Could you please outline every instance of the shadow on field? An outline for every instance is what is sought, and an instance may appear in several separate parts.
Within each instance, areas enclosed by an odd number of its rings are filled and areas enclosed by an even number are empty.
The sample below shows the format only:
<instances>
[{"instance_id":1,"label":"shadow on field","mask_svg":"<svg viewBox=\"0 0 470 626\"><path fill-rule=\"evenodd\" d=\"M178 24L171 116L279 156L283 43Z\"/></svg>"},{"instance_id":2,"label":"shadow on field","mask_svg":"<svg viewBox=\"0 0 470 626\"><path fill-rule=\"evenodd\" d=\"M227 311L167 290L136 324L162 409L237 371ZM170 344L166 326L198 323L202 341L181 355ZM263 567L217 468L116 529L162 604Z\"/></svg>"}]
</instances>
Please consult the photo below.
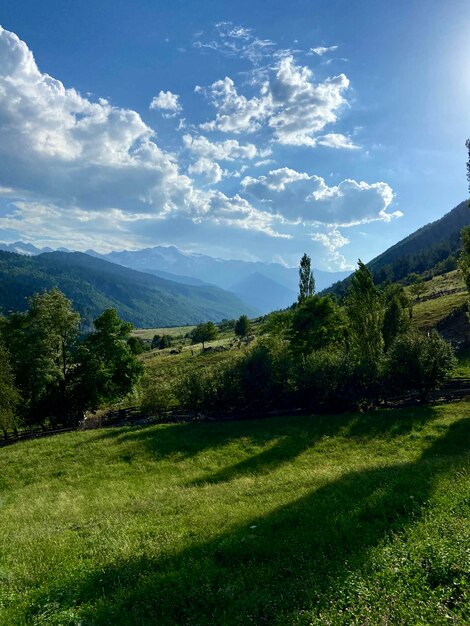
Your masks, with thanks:
<instances>
[{"instance_id":1,"label":"shadow on field","mask_svg":"<svg viewBox=\"0 0 470 626\"><path fill-rule=\"evenodd\" d=\"M455 423L430 445L416 462L351 473L293 502L232 531L173 555L151 558L142 557L112 564L93 575L47 593L47 601L56 600L62 608L81 606L82 624L105 625L245 624L293 623L295 613L314 607L318 612L329 589L341 587L349 574L367 562L369 550L390 534L398 532L419 519L425 502L429 498L435 479L462 463L461 455L468 449L470 418ZM36 605L31 607L31 622L42 603L40 597ZM387 427L386 421L379 427L395 433L394 419ZM343 419L342 424L354 430L363 427Z\"/></svg>"},{"instance_id":2,"label":"shadow on field","mask_svg":"<svg viewBox=\"0 0 470 626\"><path fill-rule=\"evenodd\" d=\"M418 431L436 417L436 413L432 407L426 407L414 412L404 411L398 416L396 412L384 411L362 415L357 414L334 416L314 416L299 418L299 423L292 427L292 420L287 429L276 429L275 436L272 432L270 439L276 441L272 446L258 454L223 469L216 473L205 476L190 483L195 486L205 484L214 484L231 480L247 475L268 473L277 467L294 459L323 439L340 435L349 439L354 438L362 440L391 437L402 436L414 430Z\"/></svg>"},{"instance_id":3,"label":"shadow on field","mask_svg":"<svg viewBox=\"0 0 470 626\"><path fill-rule=\"evenodd\" d=\"M232 466L226 467L216 474L204 476L190 484L194 485L223 482L243 475L266 473L295 458L324 438L340 435L350 438L367 439L402 436L414 430L418 431L438 415L432 407L420 407L419 409L385 410L363 414L321 415L289 417L276 417L264 419L203 423L189 423L143 427L111 429L94 437L92 442L104 439L113 440L125 448L126 456L140 455L143 448L157 460L174 456L180 459L193 457L208 450L223 447L235 442L249 450L253 446L270 446L258 454L254 454Z\"/></svg>"}]
</instances>

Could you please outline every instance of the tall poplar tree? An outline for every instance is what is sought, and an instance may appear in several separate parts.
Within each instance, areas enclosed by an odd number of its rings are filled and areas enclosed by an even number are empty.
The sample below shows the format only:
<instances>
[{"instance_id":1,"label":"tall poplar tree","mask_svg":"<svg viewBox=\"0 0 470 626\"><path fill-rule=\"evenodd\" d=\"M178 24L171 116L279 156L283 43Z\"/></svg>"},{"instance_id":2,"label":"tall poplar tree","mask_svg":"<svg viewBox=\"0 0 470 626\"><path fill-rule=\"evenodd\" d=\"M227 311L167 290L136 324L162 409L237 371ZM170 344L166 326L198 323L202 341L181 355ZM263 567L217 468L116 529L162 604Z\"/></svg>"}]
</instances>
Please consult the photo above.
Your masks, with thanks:
<instances>
[{"instance_id":1,"label":"tall poplar tree","mask_svg":"<svg viewBox=\"0 0 470 626\"><path fill-rule=\"evenodd\" d=\"M383 295L375 285L371 273L363 262L359 259L358 268L352 276L348 296L346 302L346 310L349 318L350 338L350 346L366 369L372 373L376 371L384 348L384 342L382 333L385 309Z\"/></svg>"},{"instance_id":2,"label":"tall poplar tree","mask_svg":"<svg viewBox=\"0 0 470 626\"><path fill-rule=\"evenodd\" d=\"M315 282L312 270L311 269L311 259L305 252L300 260L299 271L299 290L298 301L301 302L310 296L314 294L315 290Z\"/></svg>"}]
</instances>

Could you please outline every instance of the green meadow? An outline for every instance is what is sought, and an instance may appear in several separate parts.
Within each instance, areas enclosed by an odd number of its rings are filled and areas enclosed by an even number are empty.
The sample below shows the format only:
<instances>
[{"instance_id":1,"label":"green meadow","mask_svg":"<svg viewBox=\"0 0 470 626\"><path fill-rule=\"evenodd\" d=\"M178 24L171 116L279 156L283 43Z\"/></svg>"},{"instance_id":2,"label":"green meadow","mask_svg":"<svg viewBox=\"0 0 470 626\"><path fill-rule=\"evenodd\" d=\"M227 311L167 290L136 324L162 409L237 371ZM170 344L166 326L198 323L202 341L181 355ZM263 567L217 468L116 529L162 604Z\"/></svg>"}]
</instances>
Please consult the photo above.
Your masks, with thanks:
<instances>
[{"instance_id":1,"label":"green meadow","mask_svg":"<svg viewBox=\"0 0 470 626\"><path fill-rule=\"evenodd\" d=\"M470 404L459 404L333 416L283 417L252 421L159 425L83 431L0 448L0 623L6 625L250 625L437 625L470 623L470 533L469 510L470 478Z\"/></svg>"}]
</instances>

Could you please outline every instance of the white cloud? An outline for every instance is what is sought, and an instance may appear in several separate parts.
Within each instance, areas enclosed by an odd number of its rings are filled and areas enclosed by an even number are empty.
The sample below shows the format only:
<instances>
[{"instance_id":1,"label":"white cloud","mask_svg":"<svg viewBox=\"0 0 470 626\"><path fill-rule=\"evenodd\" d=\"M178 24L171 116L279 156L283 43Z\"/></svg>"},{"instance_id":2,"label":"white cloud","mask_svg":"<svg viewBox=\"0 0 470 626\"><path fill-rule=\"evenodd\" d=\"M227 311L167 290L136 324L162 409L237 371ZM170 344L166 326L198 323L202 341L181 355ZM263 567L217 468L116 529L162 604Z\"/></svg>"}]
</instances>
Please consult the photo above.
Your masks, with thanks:
<instances>
[{"instance_id":1,"label":"white cloud","mask_svg":"<svg viewBox=\"0 0 470 626\"><path fill-rule=\"evenodd\" d=\"M317 143L320 145L337 149L341 149L354 150L361 148L355 144L350 137L337 133L329 133L318 138Z\"/></svg>"},{"instance_id":2,"label":"white cloud","mask_svg":"<svg viewBox=\"0 0 470 626\"><path fill-rule=\"evenodd\" d=\"M389 213L387 210L393 199L393 192L388 184L381 182L370 184L347 179L334 186L328 186L322 177L300 172L287 168L280 168L258 178L246 177L242 180L242 186L249 198L268 203L272 211L280 214L287 220L294 223L298 221L313 224L324 224L334 226L349 226L378 220L387 222L402 215L399 211Z\"/></svg>"},{"instance_id":3,"label":"white cloud","mask_svg":"<svg viewBox=\"0 0 470 626\"><path fill-rule=\"evenodd\" d=\"M253 159L258 156L264 156L270 153L270 150L265 150L260 153L255 145L251 143L245 144L241 144L236 140L232 139L219 142L211 142L204 136L193 137L189 134L183 135L183 143L186 148L195 154L212 159L223 161L233 161L243 159Z\"/></svg>"},{"instance_id":4,"label":"white cloud","mask_svg":"<svg viewBox=\"0 0 470 626\"><path fill-rule=\"evenodd\" d=\"M114 231L127 232L132 238L132 231L139 222L158 221L178 214L188 219L221 220L220 209L222 198L224 222L234 227L258 229L272 236L278 236L271 226L274 219L270 214L258 210L245 201L243 216L240 211L241 201L239 196L216 195L195 187L189 177L180 173L175 157L158 146L153 132L135 111L114 107L104 100L93 102L83 97L73 89L66 89L62 83L40 72L29 49L15 34L0 28L0 184L4 196L8 195L10 206L0 218L0 228L29 231L40 228L58 232L60 222L72 238L74 225L78 223L98 233L102 223L98 218L99 213L113 221ZM198 166L201 172L215 180L220 176L217 163L210 167L204 162Z\"/></svg>"},{"instance_id":5,"label":"white cloud","mask_svg":"<svg viewBox=\"0 0 470 626\"><path fill-rule=\"evenodd\" d=\"M224 173L219 164L206 157L200 157L197 161L188 167L188 173L202 176L208 183L213 184L217 183L224 177Z\"/></svg>"},{"instance_id":6,"label":"white cloud","mask_svg":"<svg viewBox=\"0 0 470 626\"><path fill-rule=\"evenodd\" d=\"M274 48L274 43L268 39L262 39L254 35L252 29L240 26L237 26L230 22L218 22L210 33L206 34L202 32L196 34L194 39L193 46L198 49L218 52L228 56L248 59L252 63L256 65L260 63L263 59L272 55Z\"/></svg>"},{"instance_id":7,"label":"white cloud","mask_svg":"<svg viewBox=\"0 0 470 626\"><path fill-rule=\"evenodd\" d=\"M333 46L325 47L324 46L320 46L313 48L311 48L308 54L312 55L314 54L320 56L322 56L330 52L335 52L338 48L337 44Z\"/></svg>"},{"instance_id":8,"label":"white cloud","mask_svg":"<svg viewBox=\"0 0 470 626\"><path fill-rule=\"evenodd\" d=\"M161 110L167 112L162 115L169 117L173 117L182 111L182 107L179 101L179 95L175 94L170 91L166 91L161 90L158 95L153 98L150 104L149 108Z\"/></svg>"},{"instance_id":9,"label":"white cloud","mask_svg":"<svg viewBox=\"0 0 470 626\"><path fill-rule=\"evenodd\" d=\"M246 132L253 132L261 127L261 121L268 117L272 107L269 95L263 95L249 99L242 95L239 95L232 79L227 77L215 82L207 90L196 86L195 92L204 92L212 104L217 110L216 119L200 125L201 130L211 131L216 130L235 133Z\"/></svg>"},{"instance_id":10,"label":"white cloud","mask_svg":"<svg viewBox=\"0 0 470 626\"><path fill-rule=\"evenodd\" d=\"M202 124L201 129L208 131L215 130L236 133L257 131L264 123L273 130L275 138L280 144L315 146L316 136L329 124L336 122L340 110L347 103L343 93L349 88L349 81L344 74L328 78L322 82L315 83L310 68L297 65L290 54L280 59L271 73L269 79L263 82L256 96L249 98L239 94L232 79L228 77L213 83L207 90L197 86L196 91L204 92L217 111L215 119Z\"/></svg>"},{"instance_id":11,"label":"white cloud","mask_svg":"<svg viewBox=\"0 0 470 626\"><path fill-rule=\"evenodd\" d=\"M82 249L93 248L101 250L165 243L204 245L207 253L224 246L229 257L252 252L262 255L281 254L287 258L298 258L299 246L314 245L337 264L343 263L338 255L342 235L334 227L378 220L388 221L400 214L388 210L394 194L386 183L368 183L345 180L330 188L322 178L285 167L271 170L264 176L246 176L246 169L268 164L272 148L260 149L258 141L243 141L232 138L212 141L196 132L190 123L183 135L183 171L178 164L178 156L160 147L154 132L135 111L119 108L102 99L93 101L39 70L28 47L13 34L0 28L0 229L13 237ZM240 94L230 77L215 83L205 92L217 107L217 117L206 125L213 130L238 132L260 128L271 130L275 142L306 145L321 143L351 149L349 137L324 131L324 127L335 120L345 102L346 76L315 82L310 69L297 65L291 56L276 59L265 80L250 97ZM180 105L176 94L160 91L157 108L171 115ZM238 46L253 40L252 33L236 28L226 36ZM224 181L226 193L211 186ZM240 185L237 177L245 176Z\"/></svg>"},{"instance_id":12,"label":"white cloud","mask_svg":"<svg viewBox=\"0 0 470 626\"><path fill-rule=\"evenodd\" d=\"M353 270L355 266L346 261L345 257L340 253L339 254L338 249L348 244L349 240L345 237L335 228L329 230L326 232L311 233L311 240L319 243L327 250L327 258L324 262L327 268L333 270Z\"/></svg>"},{"instance_id":13,"label":"white cloud","mask_svg":"<svg viewBox=\"0 0 470 626\"><path fill-rule=\"evenodd\" d=\"M349 240L345 237L335 228L333 228L326 232L320 233L311 233L311 240L319 242L327 248L330 253L334 253L337 249L346 245L349 243Z\"/></svg>"}]
</instances>

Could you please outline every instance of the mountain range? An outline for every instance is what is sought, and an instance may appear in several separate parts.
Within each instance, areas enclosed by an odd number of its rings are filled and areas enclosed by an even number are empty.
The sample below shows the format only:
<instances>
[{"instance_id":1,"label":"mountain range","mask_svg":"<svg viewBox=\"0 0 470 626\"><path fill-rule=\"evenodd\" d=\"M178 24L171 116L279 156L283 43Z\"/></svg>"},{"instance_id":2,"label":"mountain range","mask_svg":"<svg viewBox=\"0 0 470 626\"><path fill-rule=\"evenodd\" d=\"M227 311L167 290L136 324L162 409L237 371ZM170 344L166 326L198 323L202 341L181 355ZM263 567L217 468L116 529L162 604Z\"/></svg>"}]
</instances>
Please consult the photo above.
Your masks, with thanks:
<instances>
[{"instance_id":1,"label":"mountain range","mask_svg":"<svg viewBox=\"0 0 470 626\"><path fill-rule=\"evenodd\" d=\"M224 318L234 318L243 313L252 316L287 307L296 300L298 270L280 264L220 259L201 254L184 252L174 247L157 246L136 251L114 251L103 255L90 250L85 253L40 249L28 243L17 242L13 244L0 244L0 265L0 311L24 310L28 296L35 292L57 286L69 297L85 319L89 321L107 307L114 306L123 318L141 327L183 325L208 320L219 321ZM445 271L455 267L460 247L460 229L470 223L470 209L466 200L438 220L424 226L397 243L368 263L377 283L401 280L412 272ZM348 272L329 273L314 270L317 291L327 290L340 294L348 289Z\"/></svg>"},{"instance_id":2,"label":"mountain range","mask_svg":"<svg viewBox=\"0 0 470 626\"><path fill-rule=\"evenodd\" d=\"M114 251L102 255L92 250L87 250L86 254L142 272L149 273L170 281L193 286L214 285L236 294L253 309L262 314L288 306L296 300L298 288L298 269L284 266L280 264L238 260L226 260L201 254L182 251L175 247L158 246L135 251ZM350 272L328 272L314 269L316 288L319 292L336 281L343 280ZM0 249L30 256L52 251L50 248L36 248L31 244L18 242L11 244L0 244Z\"/></svg>"},{"instance_id":3,"label":"mountain range","mask_svg":"<svg viewBox=\"0 0 470 626\"><path fill-rule=\"evenodd\" d=\"M27 298L34 293L57 287L70 299L83 318L86 326L106 308L115 307L121 317L139 327L153 327L195 324L206 320L219 321L225 318L235 318L243 314L255 316L257 311L243 302L234 294L212 285L188 285L168 280L146 273L140 272L82 253L48 252L33 256L1 251L0 256L0 312L21 311L27 307Z\"/></svg>"}]
</instances>

